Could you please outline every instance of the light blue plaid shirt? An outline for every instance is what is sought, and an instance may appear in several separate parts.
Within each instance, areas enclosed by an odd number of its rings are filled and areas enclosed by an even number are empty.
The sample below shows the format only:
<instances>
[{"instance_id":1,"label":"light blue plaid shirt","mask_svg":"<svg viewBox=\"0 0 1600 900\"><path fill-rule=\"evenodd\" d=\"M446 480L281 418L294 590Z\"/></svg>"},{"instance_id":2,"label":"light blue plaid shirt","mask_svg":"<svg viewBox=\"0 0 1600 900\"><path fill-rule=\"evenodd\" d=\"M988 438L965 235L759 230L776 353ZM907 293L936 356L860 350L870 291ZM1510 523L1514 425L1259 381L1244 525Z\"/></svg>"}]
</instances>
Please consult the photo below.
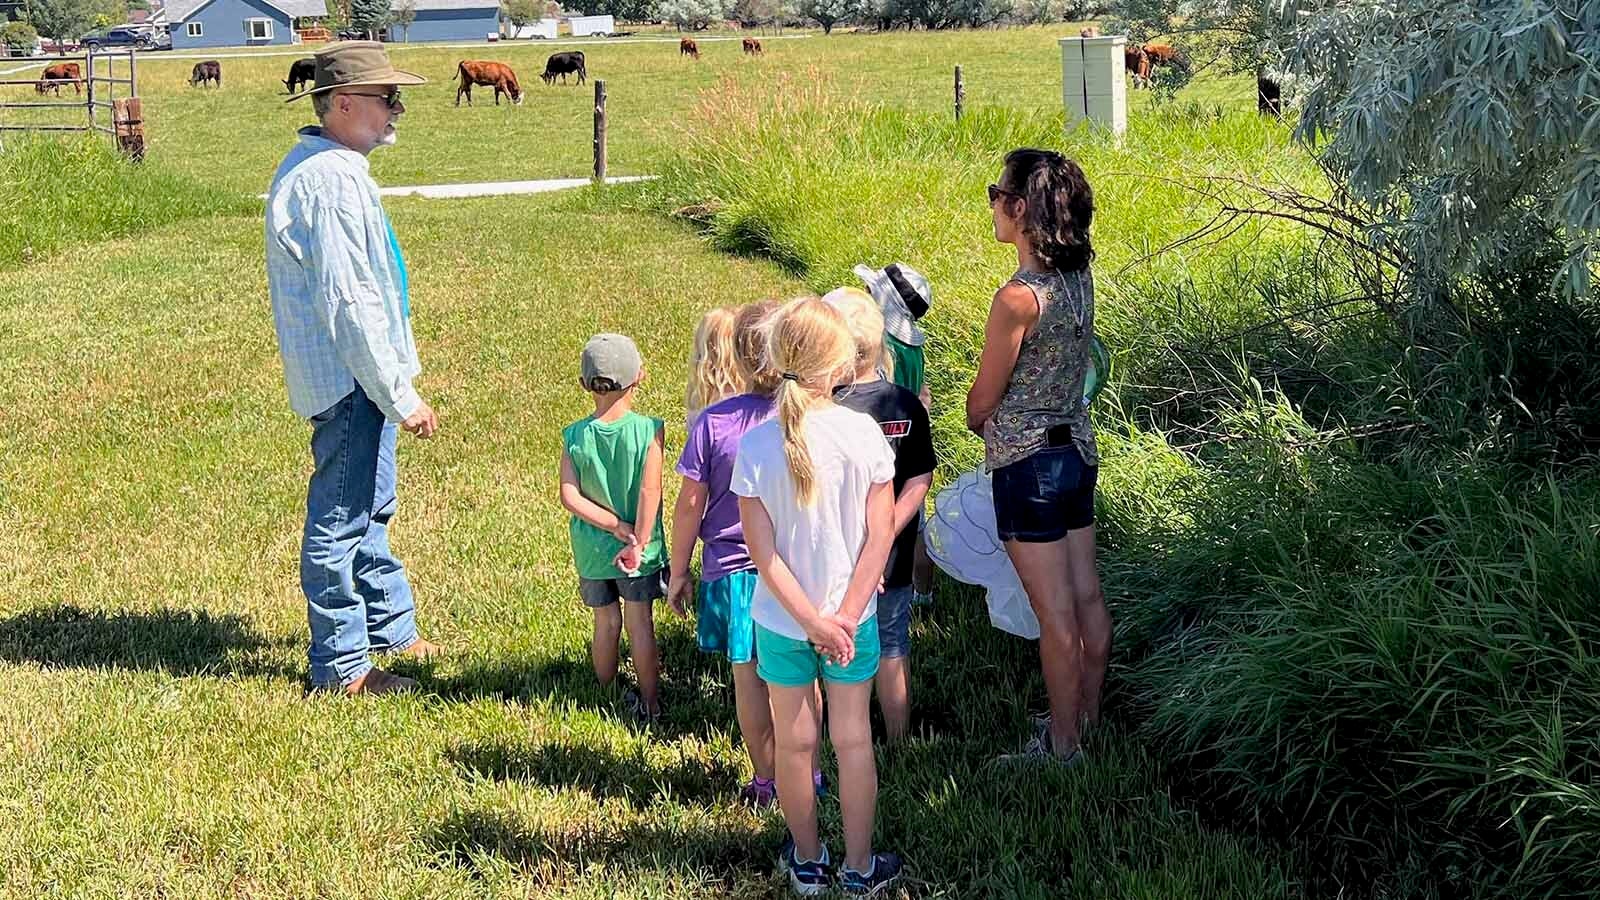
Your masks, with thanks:
<instances>
[{"instance_id":1,"label":"light blue plaid shirt","mask_svg":"<svg viewBox=\"0 0 1600 900\"><path fill-rule=\"evenodd\" d=\"M421 370L409 318L408 280L404 262L364 156L322 136L318 127L308 127L276 171L268 197L266 216L266 256L269 292L291 408L302 417L311 418L352 392L357 383L390 421L401 421L423 403L410 382Z\"/></svg>"}]
</instances>

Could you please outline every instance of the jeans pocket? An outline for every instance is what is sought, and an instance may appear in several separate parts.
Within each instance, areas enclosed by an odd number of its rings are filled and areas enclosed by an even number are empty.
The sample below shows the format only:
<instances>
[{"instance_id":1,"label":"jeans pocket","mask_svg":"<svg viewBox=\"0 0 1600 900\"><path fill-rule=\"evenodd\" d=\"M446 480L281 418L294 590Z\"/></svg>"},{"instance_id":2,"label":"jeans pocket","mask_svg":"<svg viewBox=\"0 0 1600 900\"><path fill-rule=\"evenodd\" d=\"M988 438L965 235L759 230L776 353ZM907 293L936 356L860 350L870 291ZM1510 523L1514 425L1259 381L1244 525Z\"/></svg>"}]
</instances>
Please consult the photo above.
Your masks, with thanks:
<instances>
[{"instance_id":1,"label":"jeans pocket","mask_svg":"<svg viewBox=\"0 0 1600 900\"><path fill-rule=\"evenodd\" d=\"M1035 454L1030 460L1037 480L1037 495L1043 501L1054 503L1072 494L1077 488L1082 476L1084 468L1080 454L1074 446L1047 449Z\"/></svg>"}]
</instances>

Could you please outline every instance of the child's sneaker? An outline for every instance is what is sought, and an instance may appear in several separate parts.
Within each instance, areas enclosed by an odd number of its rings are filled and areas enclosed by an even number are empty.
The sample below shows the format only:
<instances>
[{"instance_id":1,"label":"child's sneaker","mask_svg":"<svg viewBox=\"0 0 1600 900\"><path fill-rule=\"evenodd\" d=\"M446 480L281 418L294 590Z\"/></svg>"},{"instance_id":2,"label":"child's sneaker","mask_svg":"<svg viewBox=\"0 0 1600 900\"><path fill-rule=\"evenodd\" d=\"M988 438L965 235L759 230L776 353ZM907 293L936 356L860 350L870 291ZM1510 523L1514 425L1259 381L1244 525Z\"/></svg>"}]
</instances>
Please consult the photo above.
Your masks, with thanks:
<instances>
[{"instance_id":1,"label":"child's sneaker","mask_svg":"<svg viewBox=\"0 0 1600 900\"><path fill-rule=\"evenodd\" d=\"M796 857L796 847L791 835L786 835L780 850L778 865L779 872L787 873L792 891L799 896L815 896L825 893L830 886L831 879L829 873L829 855L825 844L821 846L821 860L800 862Z\"/></svg>"},{"instance_id":2,"label":"child's sneaker","mask_svg":"<svg viewBox=\"0 0 1600 900\"><path fill-rule=\"evenodd\" d=\"M776 801L776 789L774 780L753 777L741 790L739 796L740 802L750 806L757 810L763 810L773 805Z\"/></svg>"},{"instance_id":3,"label":"child's sneaker","mask_svg":"<svg viewBox=\"0 0 1600 900\"><path fill-rule=\"evenodd\" d=\"M624 705L630 715L636 723L642 726L652 726L660 724L662 716L660 704L653 713L649 711L642 697L635 691L630 689L624 693L623 700Z\"/></svg>"},{"instance_id":4,"label":"child's sneaker","mask_svg":"<svg viewBox=\"0 0 1600 900\"><path fill-rule=\"evenodd\" d=\"M873 855L869 872L861 873L847 867L841 870L839 878L841 888L846 894L858 896L873 896L901 877L903 865L899 855L892 853L881 853Z\"/></svg>"},{"instance_id":5,"label":"child's sneaker","mask_svg":"<svg viewBox=\"0 0 1600 900\"><path fill-rule=\"evenodd\" d=\"M826 776L822 771L818 770L813 773L814 794L820 799L828 797L828 782Z\"/></svg>"}]
</instances>

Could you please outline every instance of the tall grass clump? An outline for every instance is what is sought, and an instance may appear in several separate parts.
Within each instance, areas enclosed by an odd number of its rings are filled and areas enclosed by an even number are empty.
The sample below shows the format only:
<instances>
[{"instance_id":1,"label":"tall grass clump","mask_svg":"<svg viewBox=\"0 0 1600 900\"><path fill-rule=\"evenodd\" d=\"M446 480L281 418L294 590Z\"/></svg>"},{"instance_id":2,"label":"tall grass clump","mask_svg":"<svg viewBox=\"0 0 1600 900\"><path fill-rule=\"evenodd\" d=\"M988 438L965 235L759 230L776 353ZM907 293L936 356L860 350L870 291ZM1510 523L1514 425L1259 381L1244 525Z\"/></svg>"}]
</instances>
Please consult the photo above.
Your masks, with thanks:
<instances>
[{"instance_id":1,"label":"tall grass clump","mask_svg":"<svg viewBox=\"0 0 1600 900\"><path fill-rule=\"evenodd\" d=\"M1050 146L1079 159L1096 190L1098 326L1115 353L1116 371L1095 412L1102 441L1101 562L1118 624L1113 703L1199 805L1226 822L1290 838L1324 881L1380 896L1592 896L1599 830L1600 572L1593 522L1600 520L1600 480L1592 471L1592 409L1581 392L1600 372L1592 347L1592 313L1542 300L1537 259L1486 280L1472 314L1499 332L1443 350L1409 346L1340 248L1288 219L1247 217L1190 241L1222 212L1207 185L1231 181L1327 195L1323 176L1276 122L1171 103L1136 121L1120 144L1094 132L1063 133L1058 110L975 110L962 122L868 104L812 73L758 91L730 81L705 94L679 156L650 192L658 208L693 218L719 248L771 256L821 289L850 281L852 264L906 261L930 276L936 297L928 322L936 431L945 476L976 465L981 450L962 424L961 399L974 371L989 297L1014 266L1009 248L993 243L983 189L1011 147Z\"/></svg>"},{"instance_id":2,"label":"tall grass clump","mask_svg":"<svg viewBox=\"0 0 1600 900\"><path fill-rule=\"evenodd\" d=\"M124 236L186 219L225 215L247 215L259 208L259 202L217 190L164 171L152 161L134 165L112 149L104 138L28 138L7 141L0 149L0 269L12 268L73 245Z\"/></svg>"}]
</instances>

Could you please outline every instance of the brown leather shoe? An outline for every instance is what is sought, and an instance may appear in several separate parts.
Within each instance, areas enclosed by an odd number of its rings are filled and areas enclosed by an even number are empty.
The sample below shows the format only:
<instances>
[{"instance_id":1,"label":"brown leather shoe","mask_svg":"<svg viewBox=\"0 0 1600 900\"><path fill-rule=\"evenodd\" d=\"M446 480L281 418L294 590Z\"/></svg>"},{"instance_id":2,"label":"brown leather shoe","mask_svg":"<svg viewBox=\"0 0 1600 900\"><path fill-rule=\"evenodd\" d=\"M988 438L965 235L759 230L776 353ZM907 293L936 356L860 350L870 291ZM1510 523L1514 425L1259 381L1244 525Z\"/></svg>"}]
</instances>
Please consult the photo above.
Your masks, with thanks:
<instances>
[{"instance_id":1,"label":"brown leather shoe","mask_svg":"<svg viewBox=\"0 0 1600 900\"><path fill-rule=\"evenodd\" d=\"M419 685L414 679L396 675L377 668L372 668L345 688L347 696L368 695L381 695L414 691Z\"/></svg>"},{"instance_id":2,"label":"brown leather shoe","mask_svg":"<svg viewBox=\"0 0 1600 900\"><path fill-rule=\"evenodd\" d=\"M418 660L430 660L443 654L443 648L436 644L420 638L397 655Z\"/></svg>"}]
</instances>

